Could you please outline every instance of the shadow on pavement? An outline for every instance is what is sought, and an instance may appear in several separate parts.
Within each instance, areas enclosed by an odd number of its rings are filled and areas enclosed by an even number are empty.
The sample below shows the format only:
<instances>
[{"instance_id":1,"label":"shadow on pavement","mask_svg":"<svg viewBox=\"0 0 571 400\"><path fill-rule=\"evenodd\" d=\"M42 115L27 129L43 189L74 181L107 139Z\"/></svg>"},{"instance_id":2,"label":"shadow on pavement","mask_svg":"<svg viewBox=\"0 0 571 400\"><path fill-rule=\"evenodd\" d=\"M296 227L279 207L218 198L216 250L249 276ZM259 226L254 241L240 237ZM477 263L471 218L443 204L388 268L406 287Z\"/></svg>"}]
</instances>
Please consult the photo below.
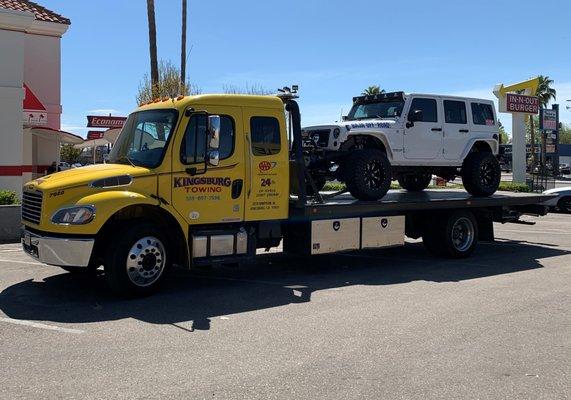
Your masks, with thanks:
<instances>
[{"instance_id":1,"label":"shadow on pavement","mask_svg":"<svg viewBox=\"0 0 571 400\"><path fill-rule=\"evenodd\" d=\"M215 317L311 301L312 292L353 285L395 285L415 281L452 282L541 268L540 259L559 256L571 253L564 250L525 244L515 241L505 241L496 245L481 244L472 258L461 260L443 260L430 257L419 242L400 248L306 258L294 257L278 254L259 256L256 263L240 268L217 268L198 272L175 271L166 281L161 291L151 297L131 300L119 299L109 292L101 275L95 278L80 278L64 273L50 276L41 281L28 280L12 285L0 293L0 310L11 318L70 323L98 322L131 318L154 324L173 324L192 321L192 330L210 330L210 319Z\"/></svg>"}]
</instances>

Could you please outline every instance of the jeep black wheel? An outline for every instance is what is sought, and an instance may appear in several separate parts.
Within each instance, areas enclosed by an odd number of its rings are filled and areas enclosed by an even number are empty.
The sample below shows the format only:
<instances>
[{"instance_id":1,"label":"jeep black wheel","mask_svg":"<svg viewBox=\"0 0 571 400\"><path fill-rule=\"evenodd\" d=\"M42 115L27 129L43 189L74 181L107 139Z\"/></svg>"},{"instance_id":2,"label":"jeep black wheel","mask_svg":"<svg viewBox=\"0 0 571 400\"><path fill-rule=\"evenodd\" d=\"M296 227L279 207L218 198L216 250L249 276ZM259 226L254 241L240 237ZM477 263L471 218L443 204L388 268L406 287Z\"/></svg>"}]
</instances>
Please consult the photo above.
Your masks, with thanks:
<instances>
[{"instance_id":1,"label":"jeep black wheel","mask_svg":"<svg viewBox=\"0 0 571 400\"><path fill-rule=\"evenodd\" d=\"M391 166L385 153L380 150L374 149L355 150L347 163L345 176L347 188L352 196L360 200L377 200L383 197L389 191L392 176L391 173Z\"/></svg>"},{"instance_id":2,"label":"jeep black wheel","mask_svg":"<svg viewBox=\"0 0 571 400\"><path fill-rule=\"evenodd\" d=\"M401 175L398 179L399 185L404 189L408 191L421 191L427 188L430 183L432 178L432 174L426 173L428 174L411 174Z\"/></svg>"},{"instance_id":3,"label":"jeep black wheel","mask_svg":"<svg viewBox=\"0 0 571 400\"><path fill-rule=\"evenodd\" d=\"M118 294L129 297L147 295L156 291L162 282L165 275L170 268L171 262L170 247L165 235L161 231L151 224L143 222L135 222L132 227L126 226L119 230L116 234L113 246L109 249L104 267L106 280L110 287Z\"/></svg>"},{"instance_id":4,"label":"jeep black wheel","mask_svg":"<svg viewBox=\"0 0 571 400\"><path fill-rule=\"evenodd\" d=\"M491 153L487 152L475 152L469 154L464 161L462 168L462 181L465 188L468 192L474 196L490 196L498 189L501 177L501 171L499 163L495 156Z\"/></svg>"}]
</instances>

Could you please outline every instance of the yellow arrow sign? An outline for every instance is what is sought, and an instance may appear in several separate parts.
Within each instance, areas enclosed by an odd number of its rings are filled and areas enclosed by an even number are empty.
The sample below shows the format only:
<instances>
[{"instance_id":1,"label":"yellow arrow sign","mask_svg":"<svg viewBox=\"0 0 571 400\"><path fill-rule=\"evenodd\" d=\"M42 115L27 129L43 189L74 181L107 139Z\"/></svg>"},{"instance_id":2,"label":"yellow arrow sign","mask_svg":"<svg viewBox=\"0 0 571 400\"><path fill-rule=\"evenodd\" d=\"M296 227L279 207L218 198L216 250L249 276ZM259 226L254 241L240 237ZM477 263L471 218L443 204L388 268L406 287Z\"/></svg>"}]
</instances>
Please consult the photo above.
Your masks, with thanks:
<instances>
[{"instance_id":1,"label":"yellow arrow sign","mask_svg":"<svg viewBox=\"0 0 571 400\"><path fill-rule=\"evenodd\" d=\"M505 94L509 92L513 92L529 90L529 93L525 93L532 96L536 94L538 87L540 82L538 77L507 86L505 86L502 84L495 88L494 93L497 90L500 96L505 96Z\"/></svg>"}]
</instances>

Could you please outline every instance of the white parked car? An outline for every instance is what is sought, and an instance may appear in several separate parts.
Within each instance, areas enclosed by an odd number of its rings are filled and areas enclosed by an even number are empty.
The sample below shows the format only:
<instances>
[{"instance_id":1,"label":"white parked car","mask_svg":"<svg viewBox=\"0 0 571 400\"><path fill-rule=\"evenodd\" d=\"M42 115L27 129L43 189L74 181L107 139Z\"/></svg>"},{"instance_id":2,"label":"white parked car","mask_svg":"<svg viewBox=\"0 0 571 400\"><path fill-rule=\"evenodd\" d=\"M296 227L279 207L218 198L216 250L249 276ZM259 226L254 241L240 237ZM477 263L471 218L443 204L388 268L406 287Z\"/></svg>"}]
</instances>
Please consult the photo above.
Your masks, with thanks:
<instances>
[{"instance_id":1,"label":"white parked car","mask_svg":"<svg viewBox=\"0 0 571 400\"><path fill-rule=\"evenodd\" d=\"M557 209L562 212L571 213L571 186L566 186L547 190L542 193L552 195L558 195L553 199L549 200L543 203L553 209Z\"/></svg>"},{"instance_id":2,"label":"white parked car","mask_svg":"<svg viewBox=\"0 0 571 400\"><path fill-rule=\"evenodd\" d=\"M392 179L397 179L402 187L411 191L421 191L429 185L432 174L450 180L461 175L466 190L474 196L489 196L497 190L501 176L500 166L496 156L499 148L499 125L493 102L489 100L428 94L406 94L400 92L354 97L353 107L341 123L303 128L307 165L318 190L329 178L345 182L352 196L362 200L374 200L386 195Z\"/></svg>"}]
</instances>

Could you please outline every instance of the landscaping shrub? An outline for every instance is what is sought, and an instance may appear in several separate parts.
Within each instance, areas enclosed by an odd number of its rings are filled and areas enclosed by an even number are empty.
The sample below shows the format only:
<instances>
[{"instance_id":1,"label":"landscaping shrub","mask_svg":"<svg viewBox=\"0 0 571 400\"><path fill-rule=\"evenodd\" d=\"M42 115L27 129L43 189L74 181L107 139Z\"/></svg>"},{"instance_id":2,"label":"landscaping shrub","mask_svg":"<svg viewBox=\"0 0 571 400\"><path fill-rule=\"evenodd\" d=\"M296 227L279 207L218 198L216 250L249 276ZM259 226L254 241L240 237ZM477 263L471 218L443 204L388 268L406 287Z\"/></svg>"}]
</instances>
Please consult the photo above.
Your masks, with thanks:
<instances>
[{"instance_id":1,"label":"landscaping shrub","mask_svg":"<svg viewBox=\"0 0 571 400\"><path fill-rule=\"evenodd\" d=\"M0 190L0 205L7 205L18 204L19 202L15 192L6 190Z\"/></svg>"}]
</instances>

